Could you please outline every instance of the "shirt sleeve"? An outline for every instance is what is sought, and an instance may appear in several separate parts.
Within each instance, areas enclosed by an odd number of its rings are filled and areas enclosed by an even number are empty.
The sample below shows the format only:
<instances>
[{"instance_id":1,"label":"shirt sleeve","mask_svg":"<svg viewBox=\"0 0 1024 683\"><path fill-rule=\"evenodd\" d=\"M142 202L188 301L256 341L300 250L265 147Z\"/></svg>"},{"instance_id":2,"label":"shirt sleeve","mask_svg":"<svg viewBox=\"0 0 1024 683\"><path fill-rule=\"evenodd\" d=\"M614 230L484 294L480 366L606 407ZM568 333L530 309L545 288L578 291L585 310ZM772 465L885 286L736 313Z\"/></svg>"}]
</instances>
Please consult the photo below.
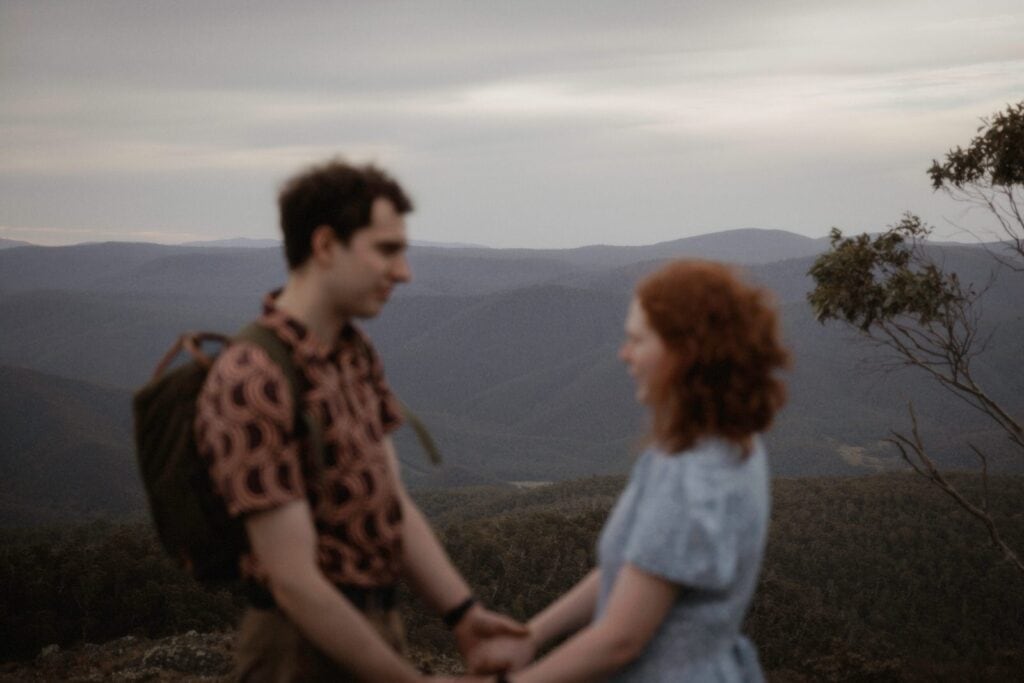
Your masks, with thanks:
<instances>
[{"instance_id":1,"label":"shirt sleeve","mask_svg":"<svg viewBox=\"0 0 1024 683\"><path fill-rule=\"evenodd\" d=\"M217 359L197 400L196 436L199 450L207 459L214 489L223 497L229 514L237 516L273 508L289 501L306 497L299 452L300 446L295 436L293 399L288 383L281 370L261 348L243 342L233 344Z\"/></svg>"},{"instance_id":2,"label":"shirt sleeve","mask_svg":"<svg viewBox=\"0 0 1024 683\"><path fill-rule=\"evenodd\" d=\"M738 533L739 524L730 508L730 487L725 479L730 476L729 472L686 459L696 457L686 453L674 456L656 455L652 460L637 511L635 522L625 548L625 560L645 571L680 585L707 590L721 590L729 586L737 575L739 546Z\"/></svg>"}]
</instances>

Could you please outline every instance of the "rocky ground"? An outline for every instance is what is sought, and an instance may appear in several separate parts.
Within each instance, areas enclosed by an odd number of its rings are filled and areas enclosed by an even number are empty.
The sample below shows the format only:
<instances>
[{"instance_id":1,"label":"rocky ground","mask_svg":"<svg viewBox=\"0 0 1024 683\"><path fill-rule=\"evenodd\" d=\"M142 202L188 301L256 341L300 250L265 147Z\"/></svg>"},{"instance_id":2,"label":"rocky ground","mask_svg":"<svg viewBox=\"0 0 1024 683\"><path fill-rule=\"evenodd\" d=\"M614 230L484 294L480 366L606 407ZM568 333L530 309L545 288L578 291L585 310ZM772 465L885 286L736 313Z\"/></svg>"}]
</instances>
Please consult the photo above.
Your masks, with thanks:
<instances>
[{"instance_id":1,"label":"rocky ground","mask_svg":"<svg viewBox=\"0 0 1024 683\"><path fill-rule=\"evenodd\" d=\"M12 662L0 664L0 682L70 681L82 683L96 681L195 681L224 682L231 680L233 633L199 633L191 631L184 634L157 640L128 636L102 644L86 644L70 649L61 649L56 644L44 648L34 660L27 662ZM412 659L422 670L435 673L455 673L459 668L458 661L429 653L413 651Z\"/></svg>"}]
</instances>

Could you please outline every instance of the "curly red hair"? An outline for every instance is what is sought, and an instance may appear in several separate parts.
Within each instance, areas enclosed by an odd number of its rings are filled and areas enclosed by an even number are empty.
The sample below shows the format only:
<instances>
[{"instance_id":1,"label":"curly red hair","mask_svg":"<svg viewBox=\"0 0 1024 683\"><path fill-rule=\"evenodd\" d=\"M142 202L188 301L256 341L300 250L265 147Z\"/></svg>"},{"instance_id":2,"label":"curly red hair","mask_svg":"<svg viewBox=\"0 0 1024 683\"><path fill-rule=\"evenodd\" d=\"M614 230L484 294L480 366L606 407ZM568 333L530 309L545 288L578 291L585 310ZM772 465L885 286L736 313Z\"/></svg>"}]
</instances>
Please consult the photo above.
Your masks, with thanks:
<instances>
[{"instance_id":1,"label":"curly red hair","mask_svg":"<svg viewBox=\"0 0 1024 683\"><path fill-rule=\"evenodd\" d=\"M659 335L668 350L669 368L651 385L652 435L655 441L671 452L686 450L703 436L717 436L738 443L749 453L751 436L768 428L774 416L785 402L785 385L774 376L775 371L789 365L789 354L780 342L777 315L765 291L745 284L726 265L697 261L675 261L647 277L637 286L636 295L652 329Z\"/></svg>"}]
</instances>

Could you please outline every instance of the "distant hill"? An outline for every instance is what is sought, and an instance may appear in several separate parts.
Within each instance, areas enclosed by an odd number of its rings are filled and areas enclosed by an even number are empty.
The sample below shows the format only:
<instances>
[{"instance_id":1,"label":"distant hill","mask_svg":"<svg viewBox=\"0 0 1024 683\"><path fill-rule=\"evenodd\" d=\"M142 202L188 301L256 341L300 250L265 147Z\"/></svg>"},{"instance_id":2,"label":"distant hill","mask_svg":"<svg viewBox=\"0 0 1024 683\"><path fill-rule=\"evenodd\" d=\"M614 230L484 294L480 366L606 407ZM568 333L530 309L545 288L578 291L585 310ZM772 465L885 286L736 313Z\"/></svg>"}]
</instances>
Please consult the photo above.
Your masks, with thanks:
<instances>
[{"instance_id":1,"label":"distant hill","mask_svg":"<svg viewBox=\"0 0 1024 683\"><path fill-rule=\"evenodd\" d=\"M128 392L22 369L0 366L0 431L5 435L0 444L0 477L5 482L0 498L0 520L5 526L56 519L84 519L97 514L120 515L140 510L143 502L132 453Z\"/></svg>"},{"instance_id":2,"label":"distant hill","mask_svg":"<svg viewBox=\"0 0 1024 683\"><path fill-rule=\"evenodd\" d=\"M452 242L446 242L412 239L409 244L414 247L432 247L458 249L468 248L481 249L489 249L484 245L472 243Z\"/></svg>"},{"instance_id":3,"label":"distant hill","mask_svg":"<svg viewBox=\"0 0 1024 683\"><path fill-rule=\"evenodd\" d=\"M481 256L505 259L538 258L552 258L579 266L607 268L657 259L686 257L746 264L768 262L811 255L822 251L828 246L824 240L806 237L788 231L748 228L717 232L642 246L593 245L567 249L480 249L478 254L471 250L462 256Z\"/></svg>"},{"instance_id":4,"label":"distant hill","mask_svg":"<svg viewBox=\"0 0 1024 683\"><path fill-rule=\"evenodd\" d=\"M0 238L0 249L5 249L17 247L28 246L32 246L31 243L23 241Z\"/></svg>"},{"instance_id":5,"label":"distant hill","mask_svg":"<svg viewBox=\"0 0 1024 683\"><path fill-rule=\"evenodd\" d=\"M553 250L429 247L415 247L409 254L415 279L406 289L410 293L457 295L479 294L556 281L566 277L664 259L681 257L722 260L740 264L764 263L816 254L824 248L824 242L782 231L746 229L687 238L643 247L592 246L575 249ZM216 287L218 294L252 293L254 284L270 287L282 283L285 271L282 257L273 249L253 249L235 246L174 246L112 242L60 247L36 247L18 252L17 258L0 252L0 292L52 289L119 291L167 291L188 284L194 291Z\"/></svg>"},{"instance_id":6,"label":"distant hill","mask_svg":"<svg viewBox=\"0 0 1024 683\"><path fill-rule=\"evenodd\" d=\"M217 240L183 242L181 246L206 247L266 248L281 247L282 239L262 239L241 237ZM447 248L470 248L487 249L484 245L465 243L454 243L418 240L411 240L412 246Z\"/></svg>"},{"instance_id":7,"label":"distant hill","mask_svg":"<svg viewBox=\"0 0 1024 683\"><path fill-rule=\"evenodd\" d=\"M602 266L619 266L631 263L670 258L690 258L721 261L739 264L759 264L819 254L827 246L822 240L810 238L785 231L748 228L718 232L638 247L593 246L567 250L570 259Z\"/></svg>"},{"instance_id":8,"label":"distant hill","mask_svg":"<svg viewBox=\"0 0 1024 683\"><path fill-rule=\"evenodd\" d=\"M115 277L121 273L165 255L187 252L191 248L139 243L123 243L111 242L58 247L32 246L16 250L0 250L0 293L46 289L84 290L90 288L97 279Z\"/></svg>"},{"instance_id":9,"label":"distant hill","mask_svg":"<svg viewBox=\"0 0 1024 683\"><path fill-rule=\"evenodd\" d=\"M111 293L46 290L14 293L0 297L0 320L4 321L5 329L0 341L0 363L30 368L60 376L76 378L103 385L112 385L126 390L139 386L148 379L161 355L184 332L190 330L208 330L233 333L261 311L258 297L235 298L201 294Z\"/></svg>"},{"instance_id":10,"label":"distant hill","mask_svg":"<svg viewBox=\"0 0 1024 683\"><path fill-rule=\"evenodd\" d=\"M643 415L615 352L622 338L622 321L635 281L681 249L703 257L732 250L744 241L782 260L738 265L748 277L772 290L780 306L785 337L794 354L788 379L790 400L768 437L776 474L797 476L860 473L901 467L893 451L882 442L892 427L905 428L907 402L912 399L928 441L942 462L970 465L968 443L1004 448L1002 435L918 373L902 370L878 371L879 353L839 326L819 326L804 299L812 284L807 272L822 241L766 231L735 231L647 247L590 247L579 250L529 250L418 248L411 251L415 282L400 289L382 316L365 324L384 359L393 388L428 421L447 459L442 469L430 467L405 429L398 434L399 448L411 486L450 486L525 480L555 480L626 471L643 429ZM110 243L58 248L29 247L0 253L0 363L128 391L146 381L161 353L185 330L235 331L259 313L262 294L284 282L285 270L277 249L214 248ZM985 334L992 334L975 368L987 389L1018 414L1024 413L1024 375L1020 371L1023 278L1003 273L992 284L984 301ZM981 248L944 245L933 252L966 281L989 283L994 262ZM123 439L123 432L110 432L105 442Z\"/></svg>"},{"instance_id":11,"label":"distant hill","mask_svg":"<svg viewBox=\"0 0 1024 683\"><path fill-rule=\"evenodd\" d=\"M280 247L282 243L280 239L261 239L242 237L216 240L184 242L181 246L202 247L220 247L243 248L269 248Z\"/></svg>"}]
</instances>

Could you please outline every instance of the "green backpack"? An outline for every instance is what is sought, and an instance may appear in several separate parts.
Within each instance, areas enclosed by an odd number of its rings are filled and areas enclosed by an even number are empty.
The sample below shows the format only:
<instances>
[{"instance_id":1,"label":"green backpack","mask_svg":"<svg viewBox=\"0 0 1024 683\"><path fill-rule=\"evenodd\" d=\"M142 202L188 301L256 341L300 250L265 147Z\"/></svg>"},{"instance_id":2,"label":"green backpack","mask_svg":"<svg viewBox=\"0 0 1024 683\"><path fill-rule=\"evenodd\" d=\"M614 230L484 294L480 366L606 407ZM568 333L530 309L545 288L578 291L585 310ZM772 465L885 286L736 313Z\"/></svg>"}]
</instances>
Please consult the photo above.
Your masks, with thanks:
<instances>
[{"instance_id":1,"label":"green backpack","mask_svg":"<svg viewBox=\"0 0 1024 683\"><path fill-rule=\"evenodd\" d=\"M310 439L307 467L312 476L317 477L323 469L323 434L321 426L304 408L302 382L286 345L268 328L252 322L232 339L216 333L192 333L183 335L160 361L151 380L134 394L133 403L136 454L153 521L161 544L170 556L200 581L229 581L239 578L238 559L250 547L242 520L229 515L222 499L213 489L206 460L199 454L194 432L196 402L213 361L202 349L203 342L215 342L225 346L235 341L245 341L261 347L286 376L293 399L296 429ZM403 413L433 463L440 464L441 457L425 425L406 406L400 405ZM190 354L193 360L170 371L168 367L183 349Z\"/></svg>"},{"instance_id":2,"label":"green backpack","mask_svg":"<svg viewBox=\"0 0 1024 683\"><path fill-rule=\"evenodd\" d=\"M216 342L226 346L233 341L222 335L209 333L184 334L161 360L151 380L134 394L133 402L136 454L152 517L160 542L169 555L197 579L203 581L225 581L239 578L238 559L249 547L242 519L229 515L222 499L213 489L206 460L199 454L194 432L196 402L213 361L201 349L203 342ZM266 327L253 323L244 328L233 340L251 342L262 348L281 369L287 379L296 409L296 425L310 438L309 467L314 476L322 469L322 429L310 414L302 410L302 390L298 372L284 343ZM193 357L191 361L168 372L167 368L183 348Z\"/></svg>"}]
</instances>

